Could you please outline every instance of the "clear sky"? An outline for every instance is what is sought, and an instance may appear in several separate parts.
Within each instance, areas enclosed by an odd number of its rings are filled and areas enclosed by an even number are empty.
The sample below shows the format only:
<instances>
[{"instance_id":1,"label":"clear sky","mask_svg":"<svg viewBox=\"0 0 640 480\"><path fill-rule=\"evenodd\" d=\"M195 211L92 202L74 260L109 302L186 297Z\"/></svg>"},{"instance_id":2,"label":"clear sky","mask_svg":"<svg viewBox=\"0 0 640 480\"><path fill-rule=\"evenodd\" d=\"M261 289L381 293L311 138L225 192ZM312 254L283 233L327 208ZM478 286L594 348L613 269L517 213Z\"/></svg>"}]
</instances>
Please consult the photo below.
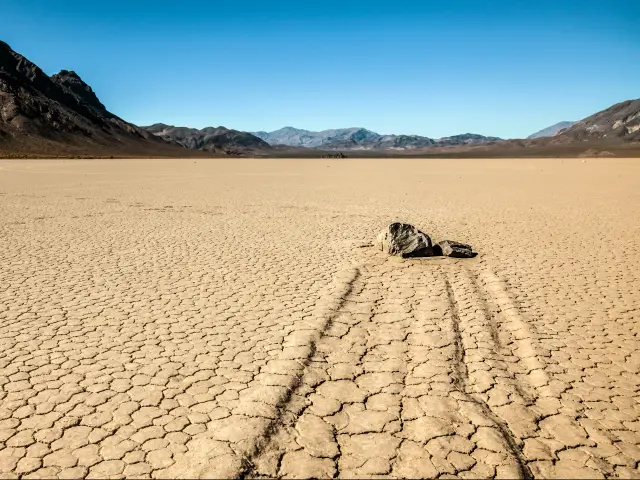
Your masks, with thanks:
<instances>
[{"instance_id":1,"label":"clear sky","mask_svg":"<svg viewBox=\"0 0 640 480\"><path fill-rule=\"evenodd\" d=\"M302 1L198 0L165 1L121 0L99 1L3 0L0 9L0 38L51 74L63 69L75 70L91 86L110 111L140 126L158 122L195 127L222 125L246 131L273 130L287 125L314 130L357 126L383 133L402 133L438 137L468 132L512 138L521 137L562 120L577 120L620 101L640 97L640 0L493 0Z\"/></svg>"}]
</instances>

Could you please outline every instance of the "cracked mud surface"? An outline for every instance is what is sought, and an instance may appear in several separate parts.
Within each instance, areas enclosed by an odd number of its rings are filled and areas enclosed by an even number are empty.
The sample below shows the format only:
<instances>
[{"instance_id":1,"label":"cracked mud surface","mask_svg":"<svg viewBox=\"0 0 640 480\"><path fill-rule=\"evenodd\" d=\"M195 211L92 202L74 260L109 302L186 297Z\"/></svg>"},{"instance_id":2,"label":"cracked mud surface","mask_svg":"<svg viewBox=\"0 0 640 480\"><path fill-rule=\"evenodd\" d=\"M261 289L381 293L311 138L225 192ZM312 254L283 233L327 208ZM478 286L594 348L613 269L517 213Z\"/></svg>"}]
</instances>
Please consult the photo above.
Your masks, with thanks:
<instances>
[{"instance_id":1,"label":"cracked mud surface","mask_svg":"<svg viewBox=\"0 0 640 480\"><path fill-rule=\"evenodd\" d=\"M0 161L0 478L348 477L573 478L639 478L640 446L640 164L635 160L278 160ZM474 245L478 258L393 259L367 246L386 223L396 220L412 222L437 239L450 238Z\"/></svg>"}]
</instances>

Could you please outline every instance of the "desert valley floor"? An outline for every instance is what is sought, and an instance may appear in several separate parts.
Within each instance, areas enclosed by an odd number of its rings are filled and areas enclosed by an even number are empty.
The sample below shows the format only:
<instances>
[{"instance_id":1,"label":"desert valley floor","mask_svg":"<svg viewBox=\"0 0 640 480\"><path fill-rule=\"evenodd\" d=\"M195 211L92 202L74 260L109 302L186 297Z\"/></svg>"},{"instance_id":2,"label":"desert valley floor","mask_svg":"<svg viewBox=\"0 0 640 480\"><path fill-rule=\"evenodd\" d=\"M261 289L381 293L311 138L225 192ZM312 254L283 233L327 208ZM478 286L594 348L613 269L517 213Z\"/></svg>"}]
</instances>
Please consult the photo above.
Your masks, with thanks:
<instances>
[{"instance_id":1,"label":"desert valley floor","mask_svg":"<svg viewBox=\"0 0 640 480\"><path fill-rule=\"evenodd\" d=\"M181 160L104 160L0 161L0 477L175 478L259 476L310 477L574 477L640 477L640 167L638 159L360 160L185 159ZM450 239L472 244L479 255L473 259L444 258L396 259L375 250L370 244L387 222L410 221L437 240Z\"/></svg>"}]
</instances>

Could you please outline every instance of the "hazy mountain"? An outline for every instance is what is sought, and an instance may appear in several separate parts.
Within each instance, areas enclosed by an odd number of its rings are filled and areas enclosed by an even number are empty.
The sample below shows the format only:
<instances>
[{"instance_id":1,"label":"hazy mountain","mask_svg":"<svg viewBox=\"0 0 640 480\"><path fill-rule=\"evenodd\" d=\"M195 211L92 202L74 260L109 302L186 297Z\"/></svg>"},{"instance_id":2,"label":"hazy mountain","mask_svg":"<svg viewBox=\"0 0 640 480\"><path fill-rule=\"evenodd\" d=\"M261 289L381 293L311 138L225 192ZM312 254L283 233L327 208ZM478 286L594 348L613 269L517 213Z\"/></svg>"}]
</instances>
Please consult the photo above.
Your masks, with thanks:
<instances>
[{"instance_id":1,"label":"hazy mountain","mask_svg":"<svg viewBox=\"0 0 640 480\"><path fill-rule=\"evenodd\" d=\"M326 130L317 132L289 127L284 128L271 132L254 132L254 134L272 145L284 145L334 150L409 150L442 145L458 145L486 143L501 140L496 137L486 137L475 134L465 134L436 140L426 137L414 135L382 135L363 128L350 128Z\"/></svg>"},{"instance_id":2,"label":"hazy mountain","mask_svg":"<svg viewBox=\"0 0 640 480\"><path fill-rule=\"evenodd\" d=\"M541 130L527 137L527 139L533 139L547 137L551 137L559 133L560 131L573 125L576 122L570 121L561 121L561 122Z\"/></svg>"},{"instance_id":3,"label":"hazy mountain","mask_svg":"<svg viewBox=\"0 0 640 480\"><path fill-rule=\"evenodd\" d=\"M174 146L123 120L106 110L93 91L75 72L66 70L49 77L39 67L11 49L8 44L0 41L0 150L18 153L56 155L80 154L87 155L122 154L159 154L174 155L178 152L184 153L184 149Z\"/></svg>"},{"instance_id":4,"label":"hazy mountain","mask_svg":"<svg viewBox=\"0 0 640 480\"><path fill-rule=\"evenodd\" d=\"M273 150L270 144L252 134L222 127L209 127L201 129L171 126L159 123L143 128L149 132L168 141L172 141L189 149L230 154L237 154L254 153Z\"/></svg>"}]
</instances>

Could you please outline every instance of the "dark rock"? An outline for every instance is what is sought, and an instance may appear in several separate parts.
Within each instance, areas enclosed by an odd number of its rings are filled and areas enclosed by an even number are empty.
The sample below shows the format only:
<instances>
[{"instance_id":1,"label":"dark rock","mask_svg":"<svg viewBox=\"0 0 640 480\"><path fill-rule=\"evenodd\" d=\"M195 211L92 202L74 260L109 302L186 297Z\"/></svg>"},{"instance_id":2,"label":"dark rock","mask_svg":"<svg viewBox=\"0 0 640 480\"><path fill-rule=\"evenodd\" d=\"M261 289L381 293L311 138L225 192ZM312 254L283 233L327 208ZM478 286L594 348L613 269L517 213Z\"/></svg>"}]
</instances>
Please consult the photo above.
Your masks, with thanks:
<instances>
[{"instance_id":1,"label":"dark rock","mask_svg":"<svg viewBox=\"0 0 640 480\"><path fill-rule=\"evenodd\" d=\"M415 226L408 224L396 222L391 224L379 233L376 240L376 245L383 251L392 255L407 257L432 256L433 252L432 242L428 235L418 230Z\"/></svg>"},{"instance_id":2,"label":"dark rock","mask_svg":"<svg viewBox=\"0 0 640 480\"><path fill-rule=\"evenodd\" d=\"M472 251L472 246L449 240L445 240L438 243L434 248L436 254L452 257L459 258L471 258L476 256L477 254Z\"/></svg>"}]
</instances>

